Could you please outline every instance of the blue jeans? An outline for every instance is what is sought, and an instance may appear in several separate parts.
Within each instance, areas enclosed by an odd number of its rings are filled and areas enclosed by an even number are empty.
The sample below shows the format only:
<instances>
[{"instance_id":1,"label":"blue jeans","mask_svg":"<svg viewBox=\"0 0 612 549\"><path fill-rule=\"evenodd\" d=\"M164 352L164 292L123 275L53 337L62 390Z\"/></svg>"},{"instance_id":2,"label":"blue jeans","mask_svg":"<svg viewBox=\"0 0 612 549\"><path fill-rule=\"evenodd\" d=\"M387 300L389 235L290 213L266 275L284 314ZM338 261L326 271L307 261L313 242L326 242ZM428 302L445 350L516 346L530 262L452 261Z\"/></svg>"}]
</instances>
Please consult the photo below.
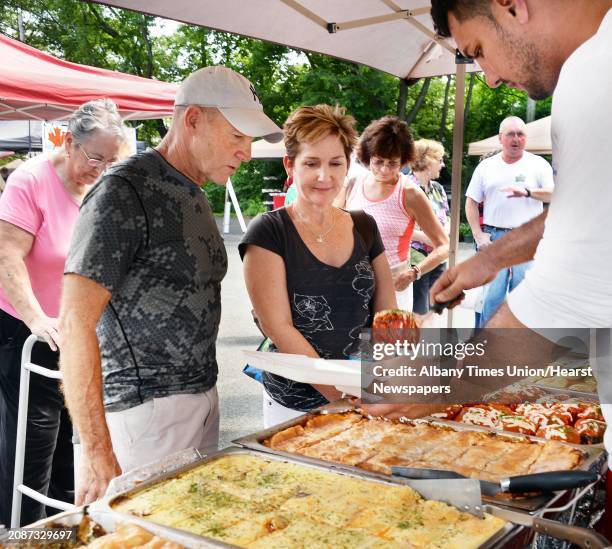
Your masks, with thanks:
<instances>
[{"instance_id":1,"label":"blue jeans","mask_svg":"<svg viewBox=\"0 0 612 549\"><path fill-rule=\"evenodd\" d=\"M486 286L484 290L484 300L480 326L484 327L503 303L507 294L515 289L523 279L527 270L531 267L532 262L530 261L499 271L495 279ZM493 242L506 234L510 230L506 229L499 229L485 225L483 231L491 235L491 241Z\"/></svg>"}]
</instances>

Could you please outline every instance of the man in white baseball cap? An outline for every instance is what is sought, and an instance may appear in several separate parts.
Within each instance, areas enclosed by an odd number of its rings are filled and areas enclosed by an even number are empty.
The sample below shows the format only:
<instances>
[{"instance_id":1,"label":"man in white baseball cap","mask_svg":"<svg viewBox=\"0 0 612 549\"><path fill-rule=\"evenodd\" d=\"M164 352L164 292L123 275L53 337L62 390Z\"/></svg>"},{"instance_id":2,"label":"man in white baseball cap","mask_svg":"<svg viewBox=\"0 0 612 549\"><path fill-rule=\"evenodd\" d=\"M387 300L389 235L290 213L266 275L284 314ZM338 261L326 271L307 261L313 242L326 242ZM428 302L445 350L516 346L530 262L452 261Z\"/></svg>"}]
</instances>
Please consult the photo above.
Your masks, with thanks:
<instances>
[{"instance_id":1,"label":"man in white baseball cap","mask_svg":"<svg viewBox=\"0 0 612 549\"><path fill-rule=\"evenodd\" d=\"M83 201L66 265L60 317L61 365L66 403L83 445L76 500L77 506L102 497L110 480L123 472L192 446L208 454L218 449L219 413L216 385L218 371L215 346L221 311L220 284L227 270L227 255L209 204L200 186L209 181L222 185L251 155L251 138L261 136L272 142L282 139L282 130L267 117L251 82L226 67L205 67L188 76L177 92L172 126L159 145L108 169Z\"/></svg>"},{"instance_id":2,"label":"man in white baseball cap","mask_svg":"<svg viewBox=\"0 0 612 549\"><path fill-rule=\"evenodd\" d=\"M216 108L232 126L247 136L256 137L261 137L270 142L279 142L282 138L282 131L275 123L266 116L254 86L246 78L232 70L222 66L204 67L193 73L185 79L177 93L175 101L175 107L185 107L192 105L203 107Z\"/></svg>"}]
</instances>

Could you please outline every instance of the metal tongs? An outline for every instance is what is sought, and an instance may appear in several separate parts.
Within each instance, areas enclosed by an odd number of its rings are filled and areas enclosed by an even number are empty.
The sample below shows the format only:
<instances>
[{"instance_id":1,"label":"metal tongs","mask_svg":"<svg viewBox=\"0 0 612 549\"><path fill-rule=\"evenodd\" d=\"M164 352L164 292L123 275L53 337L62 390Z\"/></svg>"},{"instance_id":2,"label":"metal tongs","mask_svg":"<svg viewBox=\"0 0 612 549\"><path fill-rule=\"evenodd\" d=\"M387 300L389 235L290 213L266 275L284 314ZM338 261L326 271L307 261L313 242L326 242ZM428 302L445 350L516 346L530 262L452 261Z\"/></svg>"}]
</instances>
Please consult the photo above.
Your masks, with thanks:
<instances>
[{"instance_id":1,"label":"metal tongs","mask_svg":"<svg viewBox=\"0 0 612 549\"><path fill-rule=\"evenodd\" d=\"M508 477L498 482L479 480L481 494L494 497L500 493L550 492L584 487L597 481L599 476L592 471L576 470L569 470L565 471L555 471ZM464 479L468 478L454 471L422 468L398 467L392 467L392 474L413 479Z\"/></svg>"},{"instance_id":2,"label":"metal tongs","mask_svg":"<svg viewBox=\"0 0 612 549\"><path fill-rule=\"evenodd\" d=\"M482 493L489 494L504 492L551 491L575 488L587 485L598 480L598 474L587 471L562 471L512 477L497 483L468 478L452 471L401 467L392 467L392 476L408 479L404 481L426 498L445 502L481 518L485 512L509 522L531 528L536 532L573 543L585 549L604 549L610 546L608 540L599 534L589 529L570 525L520 512L482 503Z\"/></svg>"}]
</instances>

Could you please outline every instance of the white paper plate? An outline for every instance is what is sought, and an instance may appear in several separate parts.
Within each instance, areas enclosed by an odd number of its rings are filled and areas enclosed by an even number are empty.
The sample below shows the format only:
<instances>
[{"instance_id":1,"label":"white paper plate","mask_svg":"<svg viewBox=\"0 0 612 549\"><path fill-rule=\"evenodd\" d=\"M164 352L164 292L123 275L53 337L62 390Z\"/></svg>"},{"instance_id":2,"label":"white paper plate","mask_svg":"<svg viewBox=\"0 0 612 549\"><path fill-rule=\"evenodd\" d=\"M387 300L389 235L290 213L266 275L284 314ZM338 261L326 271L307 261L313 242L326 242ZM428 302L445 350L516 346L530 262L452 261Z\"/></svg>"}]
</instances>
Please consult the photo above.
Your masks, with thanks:
<instances>
[{"instance_id":1,"label":"white paper plate","mask_svg":"<svg viewBox=\"0 0 612 549\"><path fill-rule=\"evenodd\" d=\"M249 365L292 380L303 383L351 387L356 391L361 385L361 361L343 360L332 360L316 359L301 355L252 351L242 350Z\"/></svg>"}]
</instances>

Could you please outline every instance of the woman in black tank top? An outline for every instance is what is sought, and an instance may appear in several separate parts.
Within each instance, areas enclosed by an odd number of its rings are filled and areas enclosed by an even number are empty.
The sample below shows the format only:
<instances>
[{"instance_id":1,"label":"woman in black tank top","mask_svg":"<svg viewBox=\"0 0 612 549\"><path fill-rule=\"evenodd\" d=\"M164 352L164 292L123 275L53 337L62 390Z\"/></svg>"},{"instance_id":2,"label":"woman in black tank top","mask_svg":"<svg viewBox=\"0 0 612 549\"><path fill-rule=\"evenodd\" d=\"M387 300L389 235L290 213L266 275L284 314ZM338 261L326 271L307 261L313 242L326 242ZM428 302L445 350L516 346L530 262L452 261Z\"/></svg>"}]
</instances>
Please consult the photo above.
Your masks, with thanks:
<instances>
[{"instance_id":1,"label":"woman in black tank top","mask_svg":"<svg viewBox=\"0 0 612 549\"><path fill-rule=\"evenodd\" d=\"M396 307L391 275L378 230L374 219L362 212L349 213L333 206L333 201L343 184L356 135L353 118L344 113L344 109L319 105L314 107L301 107L290 116L284 127L287 152L284 162L288 175L293 176L297 191L297 198L291 206L261 215L252 222L239 247L244 263L245 278L250 297L263 330L273 342L278 351L328 359L345 359L356 351L361 330L370 326L374 311ZM341 397L340 392L331 386L303 384L264 372L264 386L268 397L275 403L291 410L304 412Z\"/></svg>"}]
</instances>

